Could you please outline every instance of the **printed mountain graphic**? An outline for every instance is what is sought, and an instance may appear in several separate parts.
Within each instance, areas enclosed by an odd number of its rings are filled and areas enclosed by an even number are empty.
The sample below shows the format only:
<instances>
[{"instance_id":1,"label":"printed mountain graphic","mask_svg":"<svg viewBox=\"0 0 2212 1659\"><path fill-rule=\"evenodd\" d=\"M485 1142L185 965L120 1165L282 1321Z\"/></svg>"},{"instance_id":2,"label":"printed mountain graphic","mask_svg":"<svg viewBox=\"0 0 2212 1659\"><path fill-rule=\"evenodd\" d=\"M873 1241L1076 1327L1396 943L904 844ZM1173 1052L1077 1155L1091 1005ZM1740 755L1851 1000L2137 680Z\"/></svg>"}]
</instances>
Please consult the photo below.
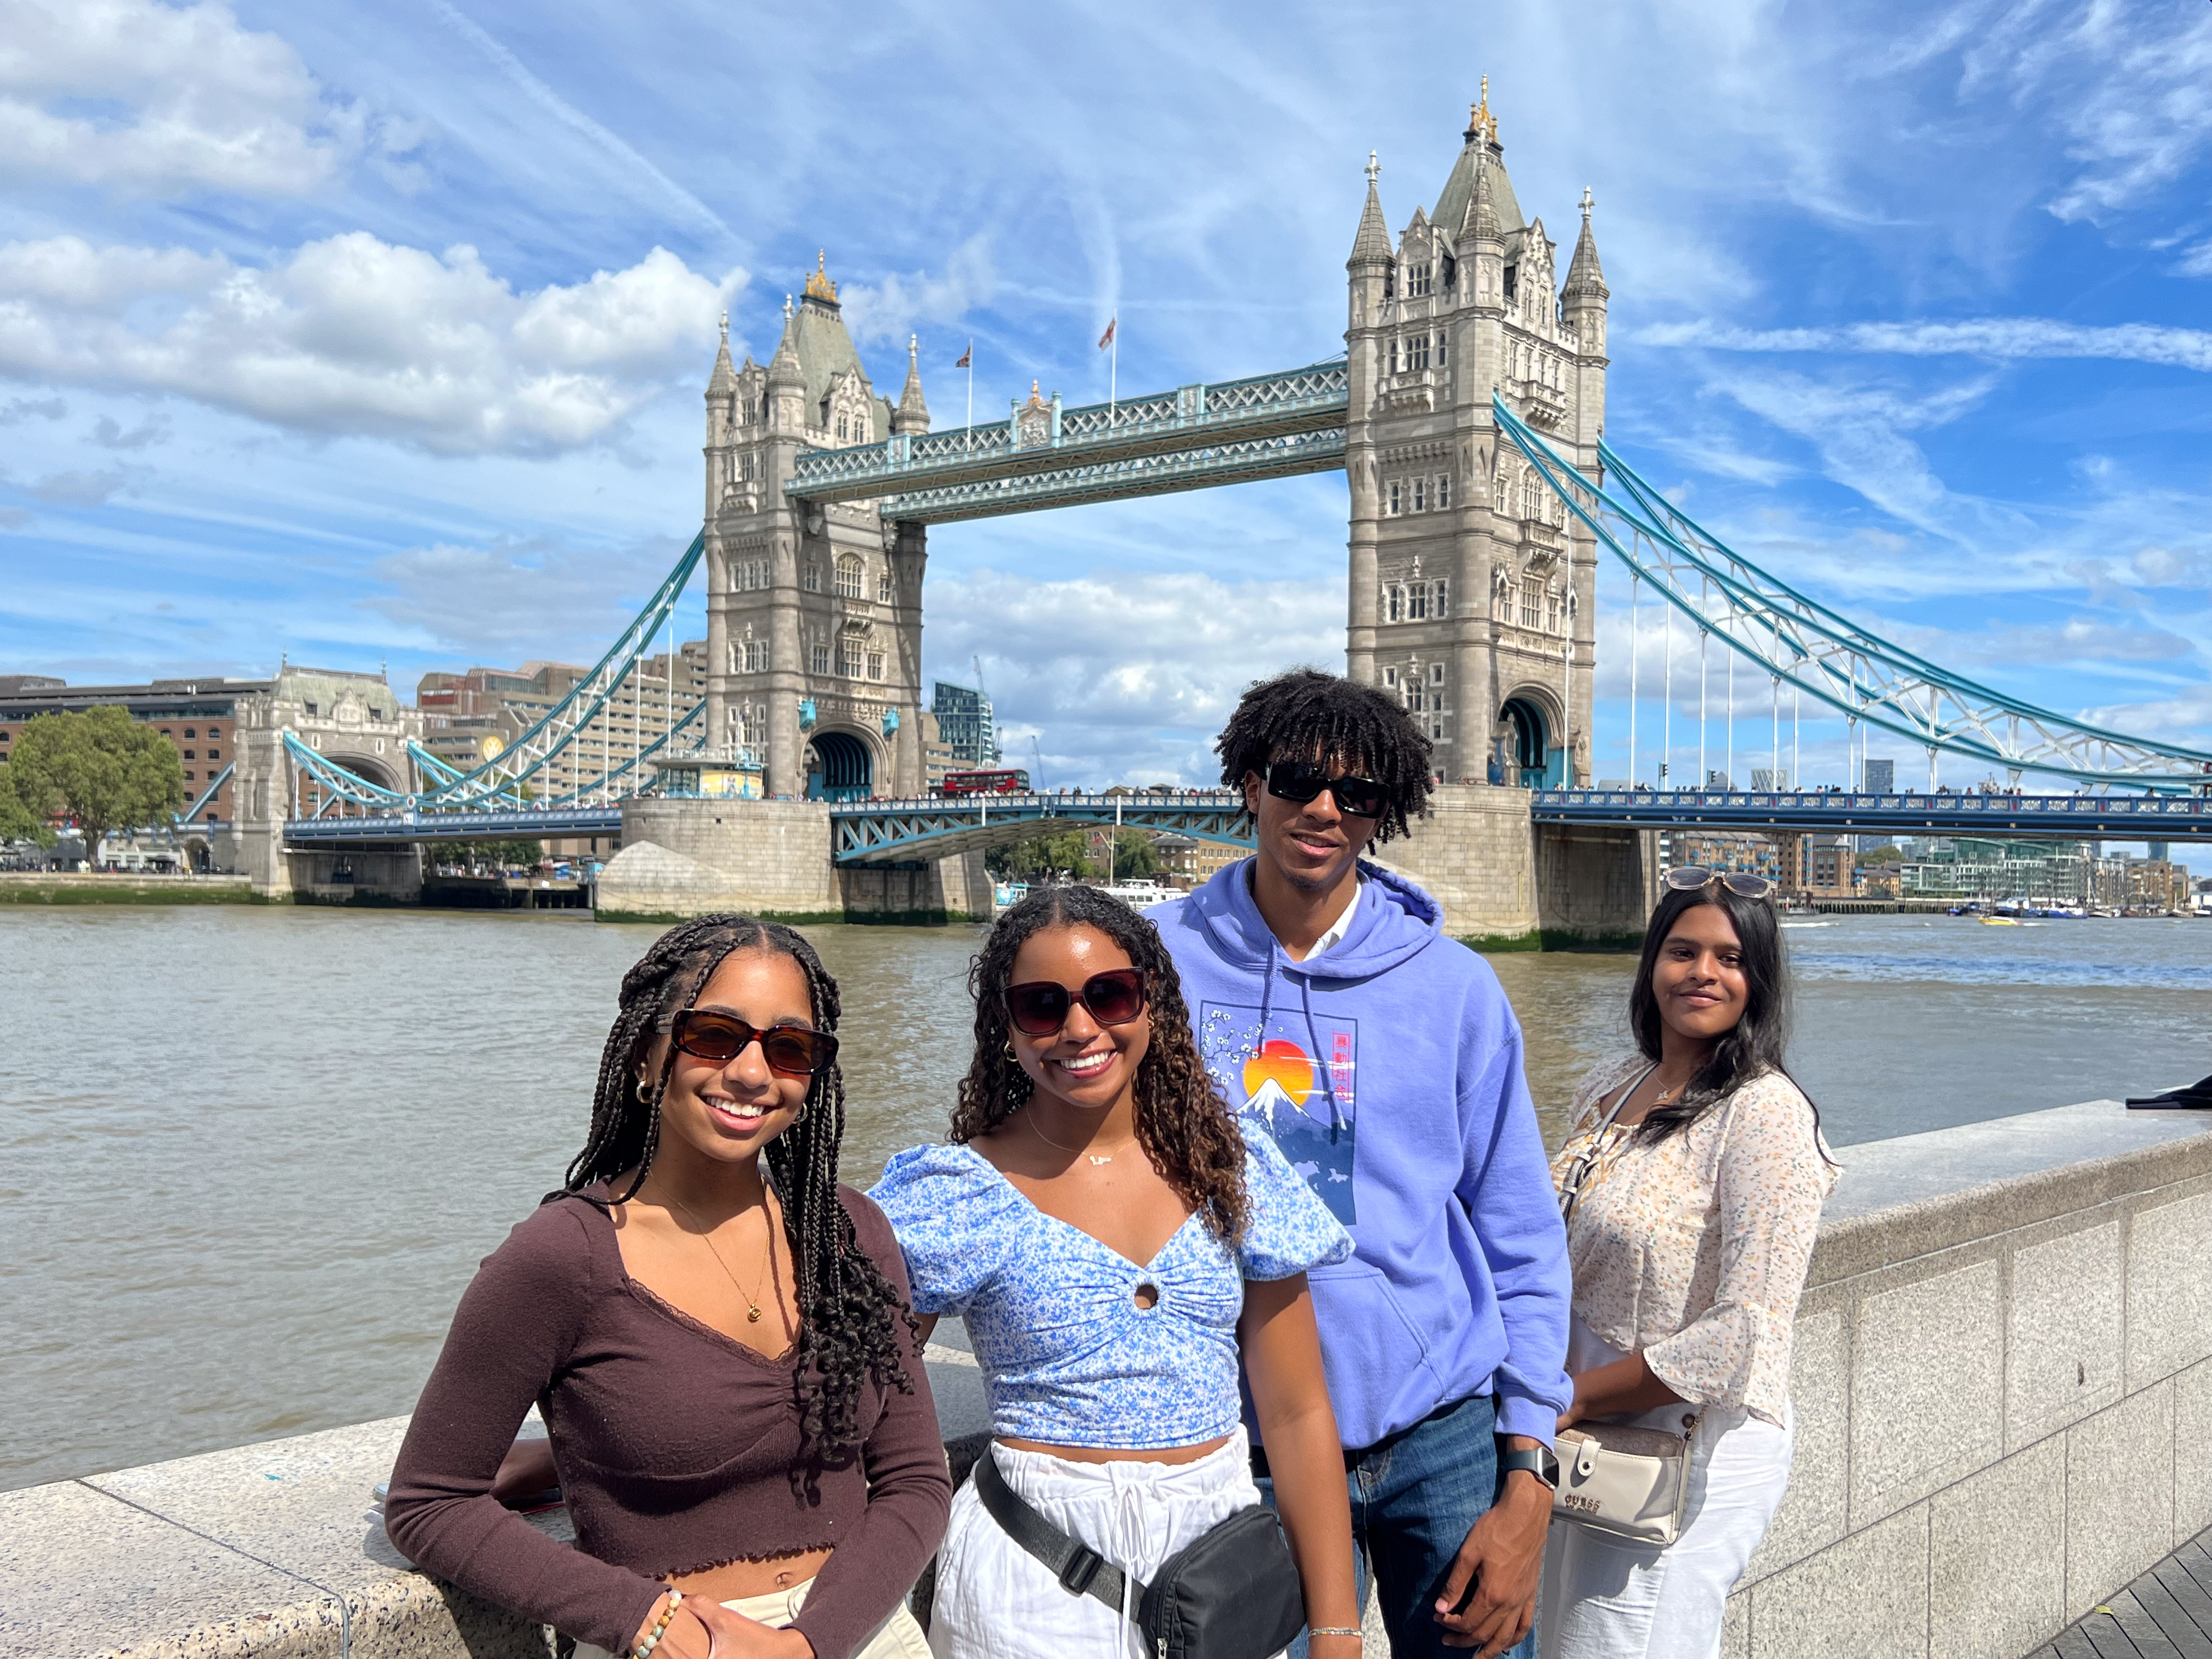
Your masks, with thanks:
<instances>
[{"instance_id":1,"label":"printed mountain graphic","mask_svg":"<svg viewBox=\"0 0 2212 1659\"><path fill-rule=\"evenodd\" d=\"M1291 1097L1274 1078L1264 1079L1243 1108L1245 1115L1260 1119L1279 1143L1286 1134L1304 1131L1327 1133L1328 1124L1310 1115ZM1308 1096L1309 1099L1326 1099L1321 1096Z\"/></svg>"}]
</instances>

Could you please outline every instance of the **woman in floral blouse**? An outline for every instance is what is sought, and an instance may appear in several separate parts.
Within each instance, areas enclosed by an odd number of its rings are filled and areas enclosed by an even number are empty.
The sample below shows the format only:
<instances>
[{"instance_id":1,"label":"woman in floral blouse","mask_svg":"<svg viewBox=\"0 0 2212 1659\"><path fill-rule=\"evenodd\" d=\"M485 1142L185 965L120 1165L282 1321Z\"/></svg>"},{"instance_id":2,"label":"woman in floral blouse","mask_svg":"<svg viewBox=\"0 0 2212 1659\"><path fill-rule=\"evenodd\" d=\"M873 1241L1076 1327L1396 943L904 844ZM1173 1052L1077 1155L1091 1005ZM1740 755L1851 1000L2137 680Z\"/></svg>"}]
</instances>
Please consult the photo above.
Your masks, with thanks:
<instances>
[{"instance_id":1,"label":"woman in floral blouse","mask_svg":"<svg viewBox=\"0 0 2212 1659\"><path fill-rule=\"evenodd\" d=\"M1813 1105L1784 1069L1790 987L1782 939L1764 878L1689 866L1674 870L1650 924L1629 1005L1638 1052L1597 1068L1578 1091L1553 1180L1571 1201L1568 1221L1574 1288L1568 1365L1576 1391L1558 1426L1599 1419L1691 1435L1689 1495L1679 1539L1665 1548L1627 1541L1566 1521L1554 1522L1544 1565L1539 1626L1541 1659L1705 1659L1719 1654L1725 1600L1767 1528L1786 1487L1793 1443L1789 1383L1792 1328L1823 1205L1837 1178Z\"/></svg>"}]
</instances>

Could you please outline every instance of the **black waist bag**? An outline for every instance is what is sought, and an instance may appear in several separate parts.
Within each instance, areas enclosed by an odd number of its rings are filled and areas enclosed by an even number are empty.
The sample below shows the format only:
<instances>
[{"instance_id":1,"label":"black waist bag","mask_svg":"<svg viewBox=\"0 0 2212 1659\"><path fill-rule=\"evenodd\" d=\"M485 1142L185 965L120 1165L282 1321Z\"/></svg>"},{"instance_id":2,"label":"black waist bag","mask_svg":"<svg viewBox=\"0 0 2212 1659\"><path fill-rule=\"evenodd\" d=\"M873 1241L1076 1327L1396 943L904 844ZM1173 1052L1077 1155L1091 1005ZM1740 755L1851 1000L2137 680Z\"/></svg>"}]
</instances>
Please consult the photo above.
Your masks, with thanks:
<instances>
[{"instance_id":1,"label":"black waist bag","mask_svg":"<svg viewBox=\"0 0 2212 1659\"><path fill-rule=\"evenodd\" d=\"M1305 1626L1302 1588L1279 1521L1271 1510L1255 1505L1234 1512L1164 1562L1149 1584L1125 1579L1124 1572L1053 1524L1007 1486L988 1449L975 1464L972 1477L983 1507L1013 1541L1052 1571L1069 1594L1090 1595L1120 1613L1126 1589L1133 1602L1136 1620L1156 1659L1264 1659L1284 1650Z\"/></svg>"}]
</instances>

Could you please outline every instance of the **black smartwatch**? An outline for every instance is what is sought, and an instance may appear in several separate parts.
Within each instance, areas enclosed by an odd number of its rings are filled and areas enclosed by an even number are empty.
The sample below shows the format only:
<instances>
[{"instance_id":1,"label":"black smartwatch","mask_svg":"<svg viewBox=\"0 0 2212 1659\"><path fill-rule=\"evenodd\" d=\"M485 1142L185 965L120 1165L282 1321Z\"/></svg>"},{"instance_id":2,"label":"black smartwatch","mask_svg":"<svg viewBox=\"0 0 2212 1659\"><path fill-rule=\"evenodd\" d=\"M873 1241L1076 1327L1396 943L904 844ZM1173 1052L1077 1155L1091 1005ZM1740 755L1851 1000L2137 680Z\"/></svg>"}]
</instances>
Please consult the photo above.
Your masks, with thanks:
<instances>
[{"instance_id":1,"label":"black smartwatch","mask_svg":"<svg viewBox=\"0 0 2212 1659\"><path fill-rule=\"evenodd\" d=\"M1546 1486L1554 1491L1558 1489L1559 1465L1551 1449L1540 1447L1531 1449L1508 1449L1500 1451L1498 1457L1501 1485L1505 1475L1516 1471L1525 1471L1532 1474Z\"/></svg>"}]
</instances>

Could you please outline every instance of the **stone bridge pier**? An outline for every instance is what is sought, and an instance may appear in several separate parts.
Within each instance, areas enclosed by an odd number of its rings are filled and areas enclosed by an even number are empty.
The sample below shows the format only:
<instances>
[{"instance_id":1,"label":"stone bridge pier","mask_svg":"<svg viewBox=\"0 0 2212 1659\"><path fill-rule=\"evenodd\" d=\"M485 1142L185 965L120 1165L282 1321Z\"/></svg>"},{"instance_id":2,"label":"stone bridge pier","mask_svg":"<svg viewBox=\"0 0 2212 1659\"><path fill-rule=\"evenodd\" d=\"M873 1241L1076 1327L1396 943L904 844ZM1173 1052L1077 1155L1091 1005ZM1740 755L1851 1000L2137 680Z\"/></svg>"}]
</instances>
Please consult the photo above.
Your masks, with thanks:
<instances>
[{"instance_id":1,"label":"stone bridge pier","mask_svg":"<svg viewBox=\"0 0 2212 1659\"><path fill-rule=\"evenodd\" d=\"M1632 948L1639 943L1656 895L1658 860L1656 832L1597 826L1537 825L1531 821L1531 791L1488 784L1442 786L1432 793L1431 817L1415 824L1410 835L1372 854L1376 860L1419 883L1443 908L1446 932L1490 948Z\"/></svg>"}]
</instances>

